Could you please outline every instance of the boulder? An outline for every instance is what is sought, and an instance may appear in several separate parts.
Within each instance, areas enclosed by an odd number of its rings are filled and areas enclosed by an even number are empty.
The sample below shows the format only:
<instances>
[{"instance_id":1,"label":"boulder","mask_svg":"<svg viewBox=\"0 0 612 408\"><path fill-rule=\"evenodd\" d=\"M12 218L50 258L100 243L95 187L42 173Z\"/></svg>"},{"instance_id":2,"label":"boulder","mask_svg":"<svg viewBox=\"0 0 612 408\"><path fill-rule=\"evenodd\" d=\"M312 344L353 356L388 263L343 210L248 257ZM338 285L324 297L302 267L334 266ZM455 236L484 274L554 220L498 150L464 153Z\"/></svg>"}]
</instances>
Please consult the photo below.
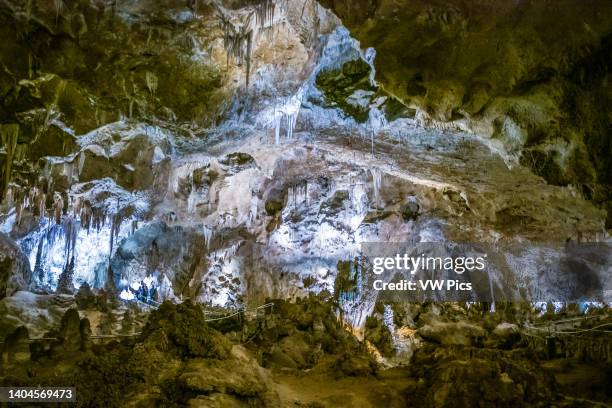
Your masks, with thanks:
<instances>
[{"instance_id":1,"label":"boulder","mask_svg":"<svg viewBox=\"0 0 612 408\"><path fill-rule=\"evenodd\" d=\"M492 332L490 337L489 342L497 347L508 348L517 343L521 338L520 334L519 327L515 324L505 322L497 325Z\"/></svg>"},{"instance_id":2,"label":"boulder","mask_svg":"<svg viewBox=\"0 0 612 408\"><path fill-rule=\"evenodd\" d=\"M279 368L298 369L298 364L280 348L278 347L273 347L271 351L264 356L264 365L269 368Z\"/></svg>"},{"instance_id":3,"label":"boulder","mask_svg":"<svg viewBox=\"0 0 612 408\"><path fill-rule=\"evenodd\" d=\"M109 177L113 177L114 173L113 164L110 160L103 147L93 144L87 146L80 152L78 157L79 177L79 181L84 182Z\"/></svg>"},{"instance_id":4,"label":"boulder","mask_svg":"<svg viewBox=\"0 0 612 408\"><path fill-rule=\"evenodd\" d=\"M188 406L191 408L241 408L245 406L243 402L239 399L235 397L226 394L218 393L213 393L215 394L199 396L195 398L188 401Z\"/></svg>"},{"instance_id":5,"label":"boulder","mask_svg":"<svg viewBox=\"0 0 612 408\"><path fill-rule=\"evenodd\" d=\"M247 169L256 167L256 163L254 158L250 155L246 153L240 152L235 152L229 154L219 161L220 163L228 167L228 175L236 174Z\"/></svg>"},{"instance_id":6,"label":"boulder","mask_svg":"<svg viewBox=\"0 0 612 408\"><path fill-rule=\"evenodd\" d=\"M551 372L543 369L534 360L530 352L515 350L509 351L485 348L464 346L460 347L446 347L435 344L426 344L415 352L410 364L412 374L420 379L416 389L411 391L410 400L416 402L410 406L426 407L479 407L550 406L555 394L555 381Z\"/></svg>"},{"instance_id":7,"label":"boulder","mask_svg":"<svg viewBox=\"0 0 612 408\"><path fill-rule=\"evenodd\" d=\"M231 396L243 401L248 401L248 406L279 406L278 397L275 392L271 391L271 382L264 370L247 353L245 349L239 346L234 346L228 359L222 361L216 360L193 359L188 361L183 372L178 379L184 389L201 394L206 394L213 397L217 402L226 401ZM206 405L200 400L201 404L191 406L216 406L214 405ZM194 405L199 401L193 401Z\"/></svg>"},{"instance_id":8,"label":"boulder","mask_svg":"<svg viewBox=\"0 0 612 408\"><path fill-rule=\"evenodd\" d=\"M4 365L11 364L15 364L27 362L30 360L30 355L29 334L27 328L24 326L20 326L13 332L7 335L4 340L4 344L1 363Z\"/></svg>"},{"instance_id":9,"label":"boulder","mask_svg":"<svg viewBox=\"0 0 612 408\"><path fill-rule=\"evenodd\" d=\"M376 376L378 371L378 366L370 354L352 354L346 353L337 359L335 366L338 372L345 376L359 377Z\"/></svg>"},{"instance_id":10,"label":"boulder","mask_svg":"<svg viewBox=\"0 0 612 408\"><path fill-rule=\"evenodd\" d=\"M498 364L494 362L477 359L472 359L467 361L456 360L440 366L435 376L430 393L433 406L440 407L453 407L474 406L474 401L484 400L488 406L520 406L524 397L524 389L510 378L507 373L502 372Z\"/></svg>"},{"instance_id":11,"label":"boulder","mask_svg":"<svg viewBox=\"0 0 612 408\"><path fill-rule=\"evenodd\" d=\"M366 340L373 344L382 355L386 357L391 356L396 352L392 342L392 335L388 327L384 323L381 315L373 315L366 318L364 338Z\"/></svg>"},{"instance_id":12,"label":"boulder","mask_svg":"<svg viewBox=\"0 0 612 408\"><path fill-rule=\"evenodd\" d=\"M280 350L298 366L302 368L309 366L312 349L305 334L302 332L298 332L290 336L283 338L279 343Z\"/></svg>"},{"instance_id":13,"label":"boulder","mask_svg":"<svg viewBox=\"0 0 612 408\"><path fill-rule=\"evenodd\" d=\"M418 334L426 340L446 345L460 345L467 346L479 344L486 337L486 331L481 326L466 322L444 322L435 320L431 320L429 323L418 329Z\"/></svg>"}]
</instances>

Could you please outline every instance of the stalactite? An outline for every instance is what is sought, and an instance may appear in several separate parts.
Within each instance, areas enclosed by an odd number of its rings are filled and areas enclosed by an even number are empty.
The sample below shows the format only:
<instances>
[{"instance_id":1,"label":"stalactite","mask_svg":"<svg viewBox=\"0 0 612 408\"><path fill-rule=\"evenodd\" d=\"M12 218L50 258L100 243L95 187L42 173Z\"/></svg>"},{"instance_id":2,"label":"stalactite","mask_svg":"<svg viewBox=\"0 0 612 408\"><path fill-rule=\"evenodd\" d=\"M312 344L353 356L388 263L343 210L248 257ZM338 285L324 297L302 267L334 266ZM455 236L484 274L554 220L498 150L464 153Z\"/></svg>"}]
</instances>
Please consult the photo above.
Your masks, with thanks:
<instances>
[{"instance_id":1,"label":"stalactite","mask_svg":"<svg viewBox=\"0 0 612 408\"><path fill-rule=\"evenodd\" d=\"M297 115L295 114L289 114L291 115L287 115L287 137L290 141L293 137L293 133L297 119Z\"/></svg>"},{"instance_id":2,"label":"stalactite","mask_svg":"<svg viewBox=\"0 0 612 408\"><path fill-rule=\"evenodd\" d=\"M8 187L6 191L5 200L7 201L5 201L9 207L10 208L14 206L14 197L13 188L9 187ZM2 196L0 191L0 200Z\"/></svg>"},{"instance_id":3,"label":"stalactite","mask_svg":"<svg viewBox=\"0 0 612 408\"><path fill-rule=\"evenodd\" d=\"M271 121L275 131L275 144L280 145L280 132L283 119L287 122L287 140L292 140L294 129L296 124L302 102L303 88L300 88L296 94L284 99L274 109Z\"/></svg>"},{"instance_id":4,"label":"stalactite","mask_svg":"<svg viewBox=\"0 0 612 408\"><path fill-rule=\"evenodd\" d=\"M213 238L214 231L211 227L205 226L203 228L205 243L207 250L210 250L210 245Z\"/></svg>"},{"instance_id":5,"label":"stalactite","mask_svg":"<svg viewBox=\"0 0 612 408\"><path fill-rule=\"evenodd\" d=\"M60 224L62 214L64 206L64 201L60 193L56 192L54 193L53 208L53 216L57 224Z\"/></svg>"},{"instance_id":6,"label":"stalactite","mask_svg":"<svg viewBox=\"0 0 612 408\"><path fill-rule=\"evenodd\" d=\"M3 149L5 155L3 165L0 169L1 174L0 187L0 202L4 197L4 195L9 185L13 162L17 147L17 143L19 131L19 125L15 124L8 124L4 125L0 125L0 139L2 147L0 151L1 154Z\"/></svg>"},{"instance_id":7,"label":"stalactite","mask_svg":"<svg viewBox=\"0 0 612 408\"><path fill-rule=\"evenodd\" d=\"M56 13L55 21L57 25L58 20L63 8L63 0L54 0L54 4Z\"/></svg>"},{"instance_id":8,"label":"stalactite","mask_svg":"<svg viewBox=\"0 0 612 408\"><path fill-rule=\"evenodd\" d=\"M43 237L41 237L38 242L36 258L35 265L33 271L33 275L41 282L43 281L44 277L43 257L44 241Z\"/></svg>"},{"instance_id":9,"label":"stalactite","mask_svg":"<svg viewBox=\"0 0 612 408\"><path fill-rule=\"evenodd\" d=\"M158 77L153 73L149 71L146 71L145 75L146 85L151 95L155 95L158 85Z\"/></svg>"},{"instance_id":10,"label":"stalactite","mask_svg":"<svg viewBox=\"0 0 612 408\"><path fill-rule=\"evenodd\" d=\"M244 62L246 66L246 82L248 87L250 73L253 36L253 32L248 21L244 24L238 27L234 26L229 20L222 18L224 37L224 48L226 51L227 62L229 67L230 60L240 66Z\"/></svg>"},{"instance_id":11,"label":"stalactite","mask_svg":"<svg viewBox=\"0 0 612 408\"><path fill-rule=\"evenodd\" d=\"M238 65L246 64L246 85L248 88L252 61L253 46L256 40L255 36L255 32L259 30L263 30L273 26L276 7L275 1L271 0L264 0L255 5L254 11L250 14L237 26L230 22L230 18L226 16L222 9L217 6L217 13L222 22L222 28L224 35L224 47L226 51L226 56L228 67L231 60ZM255 24L252 24L252 18L255 14ZM284 8L287 9L287 4Z\"/></svg>"},{"instance_id":12,"label":"stalactite","mask_svg":"<svg viewBox=\"0 0 612 408\"><path fill-rule=\"evenodd\" d=\"M17 200L15 204L15 212L16 216L15 221L16 225L20 225L22 215L22 211L23 209L21 200Z\"/></svg>"},{"instance_id":13,"label":"stalactite","mask_svg":"<svg viewBox=\"0 0 612 408\"><path fill-rule=\"evenodd\" d=\"M98 208L92 208L91 219L91 227L97 231L99 231L104 225L106 216L102 210Z\"/></svg>"},{"instance_id":14,"label":"stalactite","mask_svg":"<svg viewBox=\"0 0 612 408\"><path fill-rule=\"evenodd\" d=\"M264 0L256 5L256 21L259 27L265 27L270 25L273 23L275 11L276 6L274 0Z\"/></svg>"},{"instance_id":15,"label":"stalactite","mask_svg":"<svg viewBox=\"0 0 612 408\"><path fill-rule=\"evenodd\" d=\"M289 201L288 204L296 207L304 202L308 204L307 200L308 198L308 183L307 179L302 181L298 182L288 188L288 197Z\"/></svg>"},{"instance_id":16,"label":"stalactite","mask_svg":"<svg viewBox=\"0 0 612 408\"><path fill-rule=\"evenodd\" d=\"M123 222L122 215L118 213L111 216L111 220L110 241L110 251L109 256L111 256L113 252L114 243L119 234L121 226Z\"/></svg>"},{"instance_id":17,"label":"stalactite","mask_svg":"<svg viewBox=\"0 0 612 408\"><path fill-rule=\"evenodd\" d=\"M254 31L250 30L247 38L246 55L246 86L248 89L249 83L250 74L251 66L252 44L253 42L253 32Z\"/></svg>"},{"instance_id":18,"label":"stalactite","mask_svg":"<svg viewBox=\"0 0 612 408\"><path fill-rule=\"evenodd\" d=\"M76 245L76 241L78 234L78 226L74 218L70 217L65 217L62 227L65 241L65 245L64 254L67 260L68 259L75 256L74 250Z\"/></svg>"},{"instance_id":19,"label":"stalactite","mask_svg":"<svg viewBox=\"0 0 612 408\"><path fill-rule=\"evenodd\" d=\"M39 195L37 196L38 206L38 215L42 218L44 219L46 211L46 195L44 192L40 191Z\"/></svg>"},{"instance_id":20,"label":"stalactite","mask_svg":"<svg viewBox=\"0 0 612 408\"><path fill-rule=\"evenodd\" d=\"M275 113L274 121L275 135L275 145L280 145L280 137L281 121L283 116L282 115L278 115Z\"/></svg>"},{"instance_id":21,"label":"stalactite","mask_svg":"<svg viewBox=\"0 0 612 408\"><path fill-rule=\"evenodd\" d=\"M382 183L382 180L383 174L381 170L377 168L372 168L374 169L371 169L372 180L373 196L373 202L377 207L380 203L379 204L380 197L380 191Z\"/></svg>"}]
</instances>

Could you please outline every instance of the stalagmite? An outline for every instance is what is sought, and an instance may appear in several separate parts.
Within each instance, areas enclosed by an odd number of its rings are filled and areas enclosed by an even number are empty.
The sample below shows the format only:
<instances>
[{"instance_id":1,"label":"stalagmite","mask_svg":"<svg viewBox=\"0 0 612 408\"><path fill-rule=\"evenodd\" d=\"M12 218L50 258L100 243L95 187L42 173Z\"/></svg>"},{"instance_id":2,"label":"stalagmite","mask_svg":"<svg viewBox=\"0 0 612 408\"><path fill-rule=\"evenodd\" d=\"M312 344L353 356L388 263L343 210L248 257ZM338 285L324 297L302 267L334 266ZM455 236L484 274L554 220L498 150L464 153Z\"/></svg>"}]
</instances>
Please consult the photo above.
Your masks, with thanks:
<instances>
[{"instance_id":1,"label":"stalagmite","mask_svg":"<svg viewBox=\"0 0 612 408\"><path fill-rule=\"evenodd\" d=\"M73 293L74 289L73 283L74 271L74 257L71 257L67 263L59 278L56 291L59 293L69 294Z\"/></svg>"}]
</instances>

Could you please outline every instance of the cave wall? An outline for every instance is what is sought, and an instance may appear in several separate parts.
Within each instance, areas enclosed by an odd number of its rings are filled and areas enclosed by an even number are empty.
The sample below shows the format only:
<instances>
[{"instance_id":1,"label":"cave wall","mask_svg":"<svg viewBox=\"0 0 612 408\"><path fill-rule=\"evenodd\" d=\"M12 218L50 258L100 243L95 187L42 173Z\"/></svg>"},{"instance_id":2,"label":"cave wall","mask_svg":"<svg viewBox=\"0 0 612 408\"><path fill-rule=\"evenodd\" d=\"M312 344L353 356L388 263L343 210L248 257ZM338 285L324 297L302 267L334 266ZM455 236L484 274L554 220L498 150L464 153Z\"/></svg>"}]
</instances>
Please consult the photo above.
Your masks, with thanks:
<instances>
[{"instance_id":1,"label":"cave wall","mask_svg":"<svg viewBox=\"0 0 612 408\"><path fill-rule=\"evenodd\" d=\"M0 300L7 296L11 296L15 291L27 289L31 279L31 274L28 260L21 251L19 247L12 242L5 234L0 233Z\"/></svg>"},{"instance_id":2,"label":"cave wall","mask_svg":"<svg viewBox=\"0 0 612 408\"><path fill-rule=\"evenodd\" d=\"M45 156L63 156L78 151L77 137L98 127L125 118L151 119L181 123L190 123L192 127L209 126L217 121L228 107L235 84L226 77L233 72L218 64L224 57L222 45L215 41L221 34L212 9L203 2L128 2L82 1L76 2L22 1L2 1L0 5L0 36L5 39L0 45L0 133L3 147L0 151L0 196L6 190L10 178L19 185L36 185L38 159Z\"/></svg>"},{"instance_id":3,"label":"cave wall","mask_svg":"<svg viewBox=\"0 0 612 408\"><path fill-rule=\"evenodd\" d=\"M609 73L612 60L612 12L608 2L567 0L556 1L454 0L358 0L354 1L322 0L323 5L332 9L364 47L376 47L376 78L386 91L396 96L408 106L417 109L422 124L445 129L454 128L472 131L492 138L508 152L513 160L529 166L533 171L554 185L574 185L588 198L606 208L612 215L612 153ZM608 216L608 229L612 224L612 218Z\"/></svg>"}]
</instances>

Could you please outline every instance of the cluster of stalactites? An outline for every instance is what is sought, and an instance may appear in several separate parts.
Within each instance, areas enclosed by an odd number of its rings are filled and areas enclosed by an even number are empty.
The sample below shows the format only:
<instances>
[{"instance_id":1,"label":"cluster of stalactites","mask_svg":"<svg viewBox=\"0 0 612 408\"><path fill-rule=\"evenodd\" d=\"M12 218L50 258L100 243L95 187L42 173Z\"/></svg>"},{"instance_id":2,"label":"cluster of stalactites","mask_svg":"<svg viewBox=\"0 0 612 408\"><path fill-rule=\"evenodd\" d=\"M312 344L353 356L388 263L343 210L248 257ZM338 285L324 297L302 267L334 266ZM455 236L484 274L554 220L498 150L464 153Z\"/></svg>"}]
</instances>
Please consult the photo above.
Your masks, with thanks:
<instances>
[{"instance_id":1,"label":"cluster of stalactites","mask_svg":"<svg viewBox=\"0 0 612 408\"><path fill-rule=\"evenodd\" d=\"M275 2L272 0L264 0L259 3L255 6L256 16L256 21L258 26L262 28L272 25L273 23L276 6Z\"/></svg>"},{"instance_id":2,"label":"cluster of stalactites","mask_svg":"<svg viewBox=\"0 0 612 408\"><path fill-rule=\"evenodd\" d=\"M10 186L7 191L5 204L15 209L15 223L19 225L25 211L29 211L33 216L41 220L50 219L59 225L65 217L80 220L80 227L88 230L92 228L99 230L105 225L108 216L105 211L93 207L89 201L80 197L73 198L69 196L65 196L58 192L54 192L50 206L47 206L47 195L44 190L38 187L32 187L26 190ZM66 206L66 198L68 201Z\"/></svg>"},{"instance_id":3,"label":"cluster of stalactites","mask_svg":"<svg viewBox=\"0 0 612 408\"><path fill-rule=\"evenodd\" d=\"M77 256L77 238L81 229L93 229L99 231L110 225L110 254L112 254L114 245L118 238L124 219L122 212L109 214L101 208L92 207L90 201L79 197L70 200L67 211L63 214L64 200L57 191L54 195L53 205L47 213L51 216L38 239L35 262L33 271L35 276L41 280L44 275L43 266L49 250L57 239L64 238L64 257L66 261L58 281L57 293L71 293L73 289L72 283L75 270L75 264ZM132 221L132 233L138 224Z\"/></svg>"},{"instance_id":4,"label":"cluster of stalactites","mask_svg":"<svg viewBox=\"0 0 612 408\"><path fill-rule=\"evenodd\" d=\"M36 256L33 268L34 276L42 280L44 275L43 265L49 250L59 238L64 240L64 250L63 257L66 261L59 279L57 287L58 293L70 293L73 289L72 283L77 255L77 238L81 229L89 230L93 229L99 231L110 225L110 252L112 252L114 245L117 240L125 217L122 210L116 213L109 213L104 209L92 206L89 200L82 197L65 196L58 192L54 192L51 202L47 206L47 195L42 189L35 187L24 189L11 186L7 191L6 203L15 207L15 224L20 225L24 211L28 211L39 220L42 228L41 233L36 244ZM132 228L135 229L137 225L133 223Z\"/></svg>"},{"instance_id":5,"label":"cluster of stalactites","mask_svg":"<svg viewBox=\"0 0 612 408\"><path fill-rule=\"evenodd\" d=\"M64 238L64 251L63 256L66 261L59 279L57 289L58 293L70 293L72 290L72 279L74 272L74 268L76 253L76 245L79 228L78 222L72 216L64 216L59 223L51 222L39 237L37 245L35 262L33 272L34 276L42 281L44 274L43 265L48 251L58 239Z\"/></svg>"},{"instance_id":6,"label":"cluster of stalactites","mask_svg":"<svg viewBox=\"0 0 612 408\"><path fill-rule=\"evenodd\" d=\"M110 215L101 209L93 207L89 201L80 197L77 197L72 201L71 208L72 217L80 220L80 227L89 231L91 228L98 231L103 228L107 224L109 217L113 217L116 215Z\"/></svg>"},{"instance_id":7,"label":"cluster of stalactites","mask_svg":"<svg viewBox=\"0 0 612 408\"><path fill-rule=\"evenodd\" d=\"M289 199L288 205L295 207L299 206L302 202L308 204L308 180L302 180L295 183L288 187L288 201Z\"/></svg>"},{"instance_id":8,"label":"cluster of stalactites","mask_svg":"<svg viewBox=\"0 0 612 408\"><path fill-rule=\"evenodd\" d=\"M33 187L26 190L16 187L14 185L7 187L4 203L10 208L15 208L15 224L20 225L24 210L29 210L34 216L44 218L47 216L46 203L47 196L43 190L37 187ZM54 201L54 207L50 210L51 214L56 212L55 207L56 203Z\"/></svg>"},{"instance_id":9,"label":"cluster of stalactites","mask_svg":"<svg viewBox=\"0 0 612 408\"><path fill-rule=\"evenodd\" d=\"M255 5L254 9L240 25L234 25L221 9L217 10L222 23L222 28L224 35L224 47L226 51L228 67L231 59L238 65L246 64L246 85L248 88L251 66L251 58L256 35L256 31L266 29L273 26L276 9L276 2L273 0L263 0ZM286 11L289 3L285 0L281 2L281 8ZM255 24L252 24L252 18L255 14Z\"/></svg>"},{"instance_id":10,"label":"cluster of stalactites","mask_svg":"<svg viewBox=\"0 0 612 408\"><path fill-rule=\"evenodd\" d=\"M224 43L224 47L226 51L228 67L231 59L238 65L246 64L246 84L248 88L250 74L253 39L254 36L253 31L248 25L244 25L237 27L228 21L223 21Z\"/></svg>"}]
</instances>

